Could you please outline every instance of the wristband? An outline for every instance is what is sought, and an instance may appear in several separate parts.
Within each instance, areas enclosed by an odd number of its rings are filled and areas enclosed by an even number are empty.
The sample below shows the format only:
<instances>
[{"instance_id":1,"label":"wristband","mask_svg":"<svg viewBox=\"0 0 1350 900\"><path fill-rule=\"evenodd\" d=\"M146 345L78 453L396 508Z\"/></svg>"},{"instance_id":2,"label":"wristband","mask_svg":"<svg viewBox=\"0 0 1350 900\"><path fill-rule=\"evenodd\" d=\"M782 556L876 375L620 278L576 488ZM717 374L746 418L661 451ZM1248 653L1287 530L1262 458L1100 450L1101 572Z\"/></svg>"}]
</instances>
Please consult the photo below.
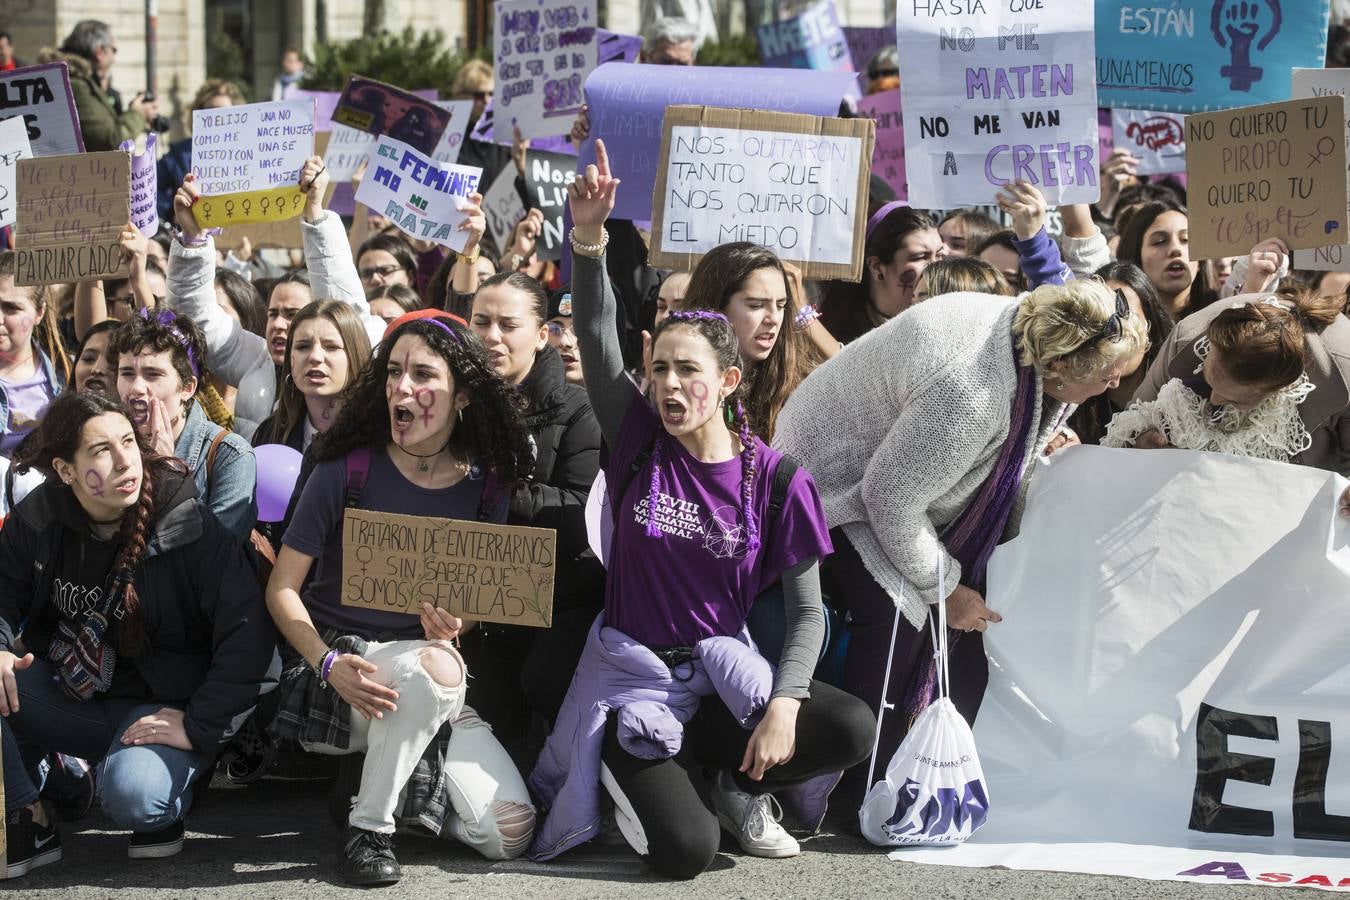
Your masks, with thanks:
<instances>
[{"instance_id":1,"label":"wristband","mask_svg":"<svg viewBox=\"0 0 1350 900\"><path fill-rule=\"evenodd\" d=\"M179 244L185 248L198 248L206 246L209 236L209 232L205 231L199 232L197 238L188 240L181 228L175 228L175 239Z\"/></svg>"},{"instance_id":2,"label":"wristband","mask_svg":"<svg viewBox=\"0 0 1350 900\"><path fill-rule=\"evenodd\" d=\"M599 242L594 244L588 244L578 241L574 226L569 233L569 239L574 251L584 256L597 257L603 253L609 241L609 235L607 230L602 229L602 236Z\"/></svg>"},{"instance_id":3,"label":"wristband","mask_svg":"<svg viewBox=\"0 0 1350 900\"><path fill-rule=\"evenodd\" d=\"M472 255L461 253L457 254L459 260L471 265L475 264L479 260L481 253L481 246L475 246Z\"/></svg>"},{"instance_id":4,"label":"wristband","mask_svg":"<svg viewBox=\"0 0 1350 900\"><path fill-rule=\"evenodd\" d=\"M333 665L339 653L336 649L330 649L321 659L320 663L317 667L321 682L327 683Z\"/></svg>"},{"instance_id":5,"label":"wristband","mask_svg":"<svg viewBox=\"0 0 1350 900\"><path fill-rule=\"evenodd\" d=\"M809 324L820 316L819 312L812 304L807 304L798 311L794 318L794 326L795 330L803 330L807 328Z\"/></svg>"}]
</instances>

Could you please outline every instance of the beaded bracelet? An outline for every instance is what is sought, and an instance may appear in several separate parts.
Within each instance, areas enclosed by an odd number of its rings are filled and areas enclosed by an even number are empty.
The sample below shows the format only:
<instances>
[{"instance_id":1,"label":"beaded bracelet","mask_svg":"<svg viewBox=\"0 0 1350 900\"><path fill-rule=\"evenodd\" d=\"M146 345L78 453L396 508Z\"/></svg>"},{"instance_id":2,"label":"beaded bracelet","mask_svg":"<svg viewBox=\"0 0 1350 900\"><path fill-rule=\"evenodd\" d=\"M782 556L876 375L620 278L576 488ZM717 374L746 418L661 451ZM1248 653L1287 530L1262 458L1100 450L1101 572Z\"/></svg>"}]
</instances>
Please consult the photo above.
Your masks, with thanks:
<instances>
[{"instance_id":1,"label":"beaded bracelet","mask_svg":"<svg viewBox=\"0 0 1350 900\"><path fill-rule=\"evenodd\" d=\"M575 234L575 227L573 227L569 233L569 239L574 251L582 255L588 256L597 257L604 251L609 241L609 235L607 230L602 229L602 236L599 242L594 244L588 244L578 241Z\"/></svg>"},{"instance_id":2,"label":"beaded bracelet","mask_svg":"<svg viewBox=\"0 0 1350 900\"><path fill-rule=\"evenodd\" d=\"M809 324L820 316L819 312L813 305L807 304L798 311L794 319L794 328L797 330L802 330L809 326Z\"/></svg>"},{"instance_id":3,"label":"beaded bracelet","mask_svg":"<svg viewBox=\"0 0 1350 900\"><path fill-rule=\"evenodd\" d=\"M339 653L336 649L330 649L322 658L318 668L321 681L327 683L333 665Z\"/></svg>"}]
</instances>

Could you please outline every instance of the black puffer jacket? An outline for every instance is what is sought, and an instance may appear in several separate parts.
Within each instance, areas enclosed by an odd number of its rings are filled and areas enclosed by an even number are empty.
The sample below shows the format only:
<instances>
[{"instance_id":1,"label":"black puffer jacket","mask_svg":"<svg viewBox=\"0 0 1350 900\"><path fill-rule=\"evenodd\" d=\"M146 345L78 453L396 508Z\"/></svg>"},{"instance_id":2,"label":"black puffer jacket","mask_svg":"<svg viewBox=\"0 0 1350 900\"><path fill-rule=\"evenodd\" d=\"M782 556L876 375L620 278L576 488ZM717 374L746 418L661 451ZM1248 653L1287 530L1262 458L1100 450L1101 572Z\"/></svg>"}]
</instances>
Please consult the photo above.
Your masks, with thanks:
<instances>
[{"instance_id":1,"label":"black puffer jacket","mask_svg":"<svg viewBox=\"0 0 1350 900\"><path fill-rule=\"evenodd\" d=\"M191 477L163 477L157 491L157 514L151 539L134 580L145 619L148 647L132 661L157 703L185 704L185 730L195 749L212 754L219 752L248 717L261 696L276 687L280 669L277 636L254 571L240 545L197 497ZM26 650L44 655L58 618L52 602L52 580L60 568L64 529L88 530L87 519L69 487L50 480L29 494L0 528L0 649L9 650L21 629Z\"/></svg>"},{"instance_id":2,"label":"black puffer jacket","mask_svg":"<svg viewBox=\"0 0 1350 900\"><path fill-rule=\"evenodd\" d=\"M515 492L510 508L509 523L557 530L556 610L585 604L600 605L603 597L604 568L589 549L585 521L585 505L599 467L600 430L583 387L566 383L564 363L551 345L540 352L522 388L528 399L526 422L536 445L536 462L532 480L526 488Z\"/></svg>"}]
</instances>

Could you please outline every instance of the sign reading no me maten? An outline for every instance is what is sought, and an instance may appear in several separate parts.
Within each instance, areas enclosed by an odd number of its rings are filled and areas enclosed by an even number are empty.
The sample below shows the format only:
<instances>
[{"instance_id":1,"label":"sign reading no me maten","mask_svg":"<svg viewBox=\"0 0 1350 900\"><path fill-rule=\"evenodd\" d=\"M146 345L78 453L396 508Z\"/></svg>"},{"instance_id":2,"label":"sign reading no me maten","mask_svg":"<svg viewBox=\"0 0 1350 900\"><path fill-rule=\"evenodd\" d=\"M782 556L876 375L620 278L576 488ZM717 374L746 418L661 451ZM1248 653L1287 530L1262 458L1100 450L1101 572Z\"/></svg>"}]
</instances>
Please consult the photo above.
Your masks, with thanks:
<instances>
[{"instance_id":1,"label":"sign reading no me maten","mask_svg":"<svg viewBox=\"0 0 1350 900\"><path fill-rule=\"evenodd\" d=\"M556 555L556 533L551 529L496 525L472 521L382 513L348 508L343 521L343 570L341 599L342 605L417 615L423 602L444 608L459 617L481 621L537 627L551 627Z\"/></svg>"}]
</instances>

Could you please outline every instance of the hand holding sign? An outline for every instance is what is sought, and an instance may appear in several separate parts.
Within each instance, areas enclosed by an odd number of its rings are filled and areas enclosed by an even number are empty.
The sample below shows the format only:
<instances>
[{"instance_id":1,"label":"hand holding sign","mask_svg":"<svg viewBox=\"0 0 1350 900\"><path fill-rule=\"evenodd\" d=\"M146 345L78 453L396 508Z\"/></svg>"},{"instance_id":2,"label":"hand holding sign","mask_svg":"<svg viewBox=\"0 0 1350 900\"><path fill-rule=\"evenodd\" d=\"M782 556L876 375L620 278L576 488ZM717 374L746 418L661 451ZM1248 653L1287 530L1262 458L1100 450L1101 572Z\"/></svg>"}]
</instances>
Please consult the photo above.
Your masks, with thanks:
<instances>
[{"instance_id":1,"label":"hand holding sign","mask_svg":"<svg viewBox=\"0 0 1350 900\"><path fill-rule=\"evenodd\" d=\"M453 640L457 638L465 626L463 620L455 616L448 611L424 602L421 606L420 620L424 631L424 636L427 641L446 640Z\"/></svg>"},{"instance_id":2,"label":"hand holding sign","mask_svg":"<svg viewBox=\"0 0 1350 900\"><path fill-rule=\"evenodd\" d=\"M196 241L201 234L202 230L192 212L193 205L199 201L201 195L196 181L197 177L193 172L186 175L183 183L175 194L174 201L174 217L184 239L189 242Z\"/></svg>"},{"instance_id":3,"label":"hand holding sign","mask_svg":"<svg viewBox=\"0 0 1350 900\"><path fill-rule=\"evenodd\" d=\"M467 232L468 236L461 255L471 256L479 245L487 229L486 217L482 205L483 198L481 194L475 192L470 194L460 208L466 217L465 221L460 224L457 230Z\"/></svg>"},{"instance_id":4,"label":"hand holding sign","mask_svg":"<svg viewBox=\"0 0 1350 900\"><path fill-rule=\"evenodd\" d=\"M306 195L306 199L303 217L306 222L315 223L322 217L324 210L324 199L329 182L329 176L322 158L318 156L311 156L302 166L300 180L300 191Z\"/></svg>"},{"instance_id":5,"label":"hand holding sign","mask_svg":"<svg viewBox=\"0 0 1350 900\"><path fill-rule=\"evenodd\" d=\"M1282 239L1272 238L1254 246L1249 256L1248 266L1242 292L1247 293L1263 292L1268 289L1269 284L1289 258L1289 249Z\"/></svg>"},{"instance_id":6,"label":"hand holding sign","mask_svg":"<svg viewBox=\"0 0 1350 900\"><path fill-rule=\"evenodd\" d=\"M1029 240L1045 227L1047 208L1045 197L1034 185L1024 181L1015 181L1004 186L1003 190L996 193L996 200L1000 209L1010 217L1014 232L1019 240Z\"/></svg>"},{"instance_id":7,"label":"hand holding sign","mask_svg":"<svg viewBox=\"0 0 1350 900\"><path fill-rule=\"evenodd\" d=\"M596 164L586 166L585 172L578 172L568 190L569 205L575 230L581 242L591 244L598 243L601 237L600 230L614 208L616 200L616 191L622 179L612 178L608 154L603 140L597 140L595 144Z\"/></svg>"}]
</instances>

